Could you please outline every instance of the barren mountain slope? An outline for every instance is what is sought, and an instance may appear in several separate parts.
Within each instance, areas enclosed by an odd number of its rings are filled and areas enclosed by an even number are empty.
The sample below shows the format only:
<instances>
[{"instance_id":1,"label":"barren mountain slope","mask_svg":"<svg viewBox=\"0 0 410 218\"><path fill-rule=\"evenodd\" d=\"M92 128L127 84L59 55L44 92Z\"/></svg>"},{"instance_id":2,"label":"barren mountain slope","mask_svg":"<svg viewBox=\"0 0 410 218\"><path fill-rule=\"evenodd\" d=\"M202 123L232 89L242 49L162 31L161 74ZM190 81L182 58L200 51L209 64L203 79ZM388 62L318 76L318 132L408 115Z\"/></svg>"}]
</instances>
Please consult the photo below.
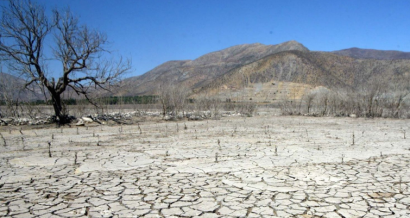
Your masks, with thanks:
<instances>
[{"instance_id":1,"label":"barren mountain slope","mask_svg":"<svg viewBox=\"0 0 410 218\"><path fill-rule=\"evenodd\" d=\"M42 99L44 97L39 87L33 84L28 87L30 90L34 90L34 92L27 90L29 89L24 89L25 82L26 81L22 79L13 75L8 74L0 72L0 100L15 100L19 99L19 101L33 100Z\"/></svg>"},{"instance_id":2,"label":"barren mountain slope","mask_svg":"<svg viewBox=\"0 0 410 218\"><path fill-rule=\"evenodd\" d=\"M295 50L308 51L308 49L301 44L295 41L291 41L275 45L264 45L259 43L234 46L223 50L210 53L202 56L192 61L169 61L157 67L141 76L129 78L124 81L124 88L120 91L121 95L129 95L154 94L161 84L173 82L173 83L185 85L192 88L196 88L204 86L208 84L218 77L233 69L247 64L269 55L282 51Z\"/></svg>"},{"instance_id":3,"label":"barren mountain slope","mask_svg":"<svg viewBox=\"0 0 410 218\"><path fill-rule=\"evenodd\" d=\"M293 95L301 95L304 89L322 86L332 89L342 88L340 87L355 89L361 86L365 86L369 81L379 81L387 86L396 77L400 76L404 79L409 79L410 75L410 60L364 60L341 56L329 53L315 52L291 51L285 51L265 57L249 64L234 69L212 81L207 85L196 90L197 95L205 93L209 95L214 95L224 93L236 93L246 89L250 89L246 93L259 93L258 95L266 96L269 94L264 92L287 92L289 98ZM288 92L289 87L284 90L289 85L294 87L292 93ZM285 85L278 89L278 84Z\"/></svg>"},{"instance_id":4,"label":"barren mountain slope","mask_svg":"<svg viewBox=\"0 0 410 218\"><path fill-rule=\"evenodd\" d=\"M340 55L347 56L360 59L368 59L385 60L406 59L410 59L410 52L405 52L390 50L380 50L370 49L352 48L348 48L350 49L345 49L331 52Z\"/></svg>"}]
</instances>

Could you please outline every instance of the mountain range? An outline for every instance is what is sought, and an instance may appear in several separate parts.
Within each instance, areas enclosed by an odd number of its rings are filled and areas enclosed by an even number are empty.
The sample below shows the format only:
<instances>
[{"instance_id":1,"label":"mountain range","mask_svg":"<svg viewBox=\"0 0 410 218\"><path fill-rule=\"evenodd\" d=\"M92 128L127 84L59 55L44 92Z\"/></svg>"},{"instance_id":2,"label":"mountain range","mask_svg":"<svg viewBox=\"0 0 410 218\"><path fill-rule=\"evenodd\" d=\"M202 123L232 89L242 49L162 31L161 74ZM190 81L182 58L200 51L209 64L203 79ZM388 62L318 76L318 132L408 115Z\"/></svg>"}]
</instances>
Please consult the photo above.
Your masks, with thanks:
<instances>
[{"instance_id":1,"label":"mountain range","mask_svg":"<svg viewBox=\"0 0 410 218\"><path fill-rule=\"evenodd\" d=\"M25 82L26 81L20 78L9 74L3 73L0 72L0 100L8 100L19 99L20 101L24 101L42 99L43 97L41 90L36 86L31 84L28 88L31 90L25 89L24 88Z\"/></svg>"},{"instance_id":2,"label":"mountain range","mask_svg":"<svg viewBox=\"0 0 410 218\"><path fill-rule=\"evenodd\" d=\"M368 59L385 60L406 59L410 59L410 52L405 52L390 50L383 50L367 49L363 49L354 47L354 48L345 49L332 52L335 54L352 57L352 58L363 59Z\"/></svg>"},{"instance_id":3,"label":"mountain range","mask_svg":"<svg viewBox=\"0 0 410 218\"><path fill-rule=\"evenodd\" d=\"M251 63L269 55L283 51L294 50L308 51L308 49L301 44L295 41L290 41L276 45L264 45L259 43L238 45L222 50L206 54L194 60L173 61L169 61L140 76L127 79L124 82L124 89L118 94L125 95L144 95L155 94L161 84L168 83L174 83L184 85L196 90L211 83L214 79L219 77L231 70Z\"/></svg>"},{"instance_id":4,"label":"mountain range","mask_svg":"<svg viewBox=\"0 0 410 218\"><path fill-rule=\"evenodd\" d=\"M410 52L393 51L353 48L329 52L311 51L302 44L296 41L289 41L275 45L264 45L259 43L238 45L206 54L194 60L178 60L165 62L144 74L139 76L127 78L122 81L121 87L114 90L114 95L119 96L150 95L157 95L161 85L168 84L187 87L191 92L191 96L206 95L214 96L224 99L248 100L253 99L258 101L269 102L279 99L299 98L305 93L310 90L319 88L334 89L342 88L353 89L364 87L371 81L378 81L390 86L393 81L398 78L409 80L410 74Z\"/></svg>"},{"instance_id":5,"label":"mountain range","mask_svg":"<svg viewBox=\"0 0 410 218\"><path fill-rule=\"evenodd\" d=\"M206 94L223 98L248 99L254 99L260 101L270 101L282 98L298 98L308 90L318 87L324 87L329 89L344 88L354 89L365 85L370 81L387 81L398 75L408 78L410 71L410 52L404 52L353 48L330 52L311 51L299 42L295 41L290 41L275 45L264 45L259 43L238 45L204 55L194 60L170 61L163 64L140 76L125 79L122 89L118 90L117 95L147 95L158 94L159 87L163 84L173 84L187 87L192 90L193 96Z\"/></svg>"}]
</instances>

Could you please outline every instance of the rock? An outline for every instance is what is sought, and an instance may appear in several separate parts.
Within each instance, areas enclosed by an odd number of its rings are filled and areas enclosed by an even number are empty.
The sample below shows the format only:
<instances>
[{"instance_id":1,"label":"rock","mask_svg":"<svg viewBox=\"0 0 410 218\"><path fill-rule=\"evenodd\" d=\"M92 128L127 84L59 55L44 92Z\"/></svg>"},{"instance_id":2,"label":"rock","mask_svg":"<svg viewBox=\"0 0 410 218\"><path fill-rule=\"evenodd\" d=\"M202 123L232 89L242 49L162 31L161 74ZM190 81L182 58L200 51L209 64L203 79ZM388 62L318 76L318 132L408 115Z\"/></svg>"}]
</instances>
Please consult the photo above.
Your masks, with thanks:
<instances>
[{"instance_id":1,"label":"rock","mask_svg":"<svg viewBox=\"0 0 410 218\"><path fill-rule=\"evenodd\" d=\"M356 114L350 114L349 117L354 118L358 117L357 116Z\"/></svg>"},{"instance_id":2,"label":"rock","mask_svg":"<svg viewBox=\"0 0 410 218\"><path fill-rule=\"evenodd\" d=\"M93 121L93 119L89 117L83 117L81 118L84 122L85 123L92 123Z\"/></svg>"},{"instance_id":3,"label":"rock","mask_svg":"<svg viewBox=\"0 0 410 218\"><path fill-rule=\"evenodd\" d=\"M192 115L187 119L190 120L194 120L192 121L199 120L203 120L203 118L199 116Z\"/></svg>"},{"instance_id":4,"label":"rock","mask_svg":"<svg viewBox=\"0 0 410 218\"><path fill-rule=\"evenodd\" d=\"M6 125L12 124L10 123L14 121L14 119L12 118L3 118L2 120L1 118L1 123L4 123Z\"/></svg>"},{"instance_id":5,"label":"rock","mask_svg":"<svg viewBox=\"0 0 410 218\"><path fill-rule=\"evenodd\" d=\"M25 125L29 124L29 119L25 118L18 118L20 119L16 120L17 125Z\"/></svg>"},{"instance_id":6,"label":"rock","mask_svg":"<svg viewBox=\"0 0 410 218\"><path fill-rule=\"evenodd\" d=\"M81 119L74 125L79 126L84 126L85 124L83 120Z\"/></svg>"}]
</instances>

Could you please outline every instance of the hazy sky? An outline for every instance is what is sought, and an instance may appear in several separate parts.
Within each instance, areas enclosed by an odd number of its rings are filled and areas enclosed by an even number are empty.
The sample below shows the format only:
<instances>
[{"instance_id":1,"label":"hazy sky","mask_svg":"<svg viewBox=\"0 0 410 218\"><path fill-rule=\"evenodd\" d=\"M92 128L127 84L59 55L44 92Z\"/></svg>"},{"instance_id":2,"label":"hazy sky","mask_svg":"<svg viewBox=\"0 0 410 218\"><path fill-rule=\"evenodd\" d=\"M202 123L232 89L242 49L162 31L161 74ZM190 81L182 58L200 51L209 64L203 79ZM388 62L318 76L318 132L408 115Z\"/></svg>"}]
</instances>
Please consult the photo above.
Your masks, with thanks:
<instances>
[{"instance_id":1,"label":"hazy sky","mask_svg":"<svg viewBox=\"0 0 410 218\"><path fill-rule=\"evenodd\" d=\"M343 0L337 1L325 0L321 1L305 0L292 1L286 0L179 0L46 0L35 0L49 9L69 6L72 12L79 16L81 22L106 33L111 42L110 49L126 57L132 57L134 72L128 76L140 75L169 60L177 60L194 59L204 54L240 44L251 43L276 44L291 40L299 41L311 50L330 51L353 47L392 50L410 51L410 0Z\"/></svg>"}]
</instances>

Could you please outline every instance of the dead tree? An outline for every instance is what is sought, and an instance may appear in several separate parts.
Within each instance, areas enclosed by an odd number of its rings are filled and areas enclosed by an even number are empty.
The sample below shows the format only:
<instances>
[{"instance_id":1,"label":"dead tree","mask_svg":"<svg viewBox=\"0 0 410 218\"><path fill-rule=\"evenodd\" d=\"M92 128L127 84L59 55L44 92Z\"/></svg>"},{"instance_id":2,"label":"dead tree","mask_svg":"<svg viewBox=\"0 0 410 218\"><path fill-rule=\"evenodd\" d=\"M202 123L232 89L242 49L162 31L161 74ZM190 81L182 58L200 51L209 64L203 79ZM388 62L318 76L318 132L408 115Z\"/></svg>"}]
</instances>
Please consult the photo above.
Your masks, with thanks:
<instances>
[{"instance_id":1,"label":"dead tree","mask_svg":"<svg viewBox=\"0 0 410 218\"><path fill-rule=\"evenodd\" d=\"M184 115L185 106L187 98L189 95L189 89L182 85L168 84L163 83L160 87L159 92L159 99L162 106L162 111L164 118L167 114L171 113L172 118L177 118L178 115L181 111Z\"/></svg>"},{"instance_id":2,"label":"dead tree","mask_svg":"<svg viewBox=\"0 0 410 218\"><path fill-rule=\"evenodd\" d=\"M8 70L23 77L27 80L25 86L29 87L33 84L44 86L51 98L57 122L61 124L68 122L68 117L63 110L61 95L69 88L79 95L84 95L87 99L92 87L108 90L111 85L119 80L122 75L130 70L130 61L125 61L121 59L109 61L101 58L107 53L106 49L107 39L105 35L84 25L80 25L78 20L68 9L63 11L54 9L52 19L47 16L44 7L28 0L9 0L9 5L2 8L2 16L0 22L0 56L2 60L9 63ZM47 65L52 60L60 61L62 68L57 72L48 72ZM52 52L51 56L45 50L45 45L52 45Z\"/></svg>"},{"instance_id":3,"label":"dead tree","mask_svg":"<svg viewBox=\"0 0 410 218\"><path fill-rule=\"evenodd\" d=\"M310 114L312 106L313 106L313 103L316 96L316 93L309 92L306 96L305 94L305 98L304 98L307 109L307 114Z\"/></svg>"}]
</instances>

